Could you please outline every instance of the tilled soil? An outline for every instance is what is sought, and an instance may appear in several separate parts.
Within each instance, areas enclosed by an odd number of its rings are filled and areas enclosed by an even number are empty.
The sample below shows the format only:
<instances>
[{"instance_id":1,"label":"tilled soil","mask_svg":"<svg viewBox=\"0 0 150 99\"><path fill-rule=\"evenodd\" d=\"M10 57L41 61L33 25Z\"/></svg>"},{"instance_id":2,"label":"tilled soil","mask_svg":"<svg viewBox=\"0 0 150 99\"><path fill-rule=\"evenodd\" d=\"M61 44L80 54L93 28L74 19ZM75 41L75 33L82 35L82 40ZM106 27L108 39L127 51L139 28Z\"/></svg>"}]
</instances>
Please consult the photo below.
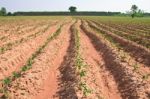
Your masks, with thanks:
<instances>
[{"instance_id":1,"label":"tilled soil","mask_svg":"<svg viewBox=\"0 0 150 99\"><path fill-rule=\"evenodd\" d=\"M79 26L78 27L80 33L81 41L81 51L83 58L85 61L87 65L87 77L84 79L88 82L87 83L91 89L92 91L92 93L89 97L88 95L88 99L93 99L91 98L95 97L95 99L102 99L100 98L109 99L121 99L121 96L118 90L117 85L113 77L110 72L106 69L105 64L105 63L102 57L102 53L98 52L94 47L94 46L90 40L90 38L81 30Z\"/></svg>"},{"instance_id":2,"label":"tilled soil","mask_svg":"<svg viewBox=\"0 0 150 99\"><path fill-rule=\"evenodd\" d=\"M134 58L135 56L136 61L137 61L144 64L148 66L150 66L150 60L149 62L150 58L150 51L146 48L137 44L134 42L128 40L109 31L109 30L104 29L95 25L94 27L95 27L102 32L103 32L111 37L112 37L113 40L117 42L118 42L119 45L124 48L124 50L131 54Z\"/></svg>"},{"instance_id":3,"label":"tilled soil","mask_svg":"<svg viewBox=\"0 0 150 99\"><path fill-rule=\"evenodd\" d=\"M5 53L1 55L0 56L0 67L1 65L0 69L1 73L0 71L0 79L4 79L3 78L8 76L13 72L19 70L17 69L21 69L19 68L24 65L28 59L33 53L34 52L35 52L37 48L44 44L44 43L46 39L49 34L55 32L57 28L60 25L56 25L56 26L51 27L46 31L45 32L43 35L38 36L34 39L28 40L28 41L24 43L19 45L11 50L9 50Z\"/></svg>"},{"instance_id":4,"label":"tilled soil","mask_svg":"<svg viewBox=\"0 0 150 99\"><path fill-rule=\"evenodd\" d=\"M91 38L91 40L97 51L99 51L103 53L102 56L105 62L106 67L111 73L114 77L117 84L118 82L118 88L120 92L123 99L129 98L130 99L148 99L149 95L150 89L149 90L150 86L149 83L147 83L143 82L142 77L140 77L140 75L133 71L132 67L128 66L128 63L125 62L120 60L117 53L113 47L111 47L111 43L106 40L87 28L85 24L83 25L82 23L81 27L89 38Z\"/></svg>"},{"instance_id":5,"label":"tilled soil","mask_svg":"<svg viewBox=\"0 0 150 99\"><path fill-rule=\"evenodd\" d=\"M28 41L17 46L12 49L7 51L3 54L0 55L0 79L3 80L3 84L0 88L0 89L4 87L5 90L0 90L0 99L150 99L150 87L149 80L143 80L143 74L144 72L148 74L150 70L148 66L146 66L137 72L134 71L135 68L130 65L130 63L120 58L117 48L112 45L112 43L92 29L88 23L79 19L72 19L68 17L68 21L59 22L55 25L51 27L44 33ZM21 73L21 76L12 80L12 81L8 83L8 79L6 77L12 76L12 72L20 70L37 50L46 42L49 36L54 36L60 25L60 33L51 39L42 50L40 54L34 58L34 61L31 68ZM82 70L77 67L77 64L83 65ZM135 62L138 61L131 56ZM80 86L83 81L85 85ZM6 84L7 89L3 85ZM76 60L80 58L82 60Z\"/></svg>"},{"instance_id":6,"label":"tilled soil","mask_svg":"<svg viewBox=\"0 0 150 99\"><path fill-rule=\"evenodd\" d=\"M62 30L62 32L59 36L59 37L55 39L51 42L48 45L44 50L41 55L36 58L35 62L32 67L32 69L24 73L22 77L13 82L12 83L9 90L10 94L10 98L11 97L19 99L43 99L53 98L57 90L58 82L59 84L57 77L58 76L60 75L58 68L63 60L63 56L65 55L67 48L67 47L69 44L69 31L70 25L65 25Z\"/></svg>"}]
</instances>

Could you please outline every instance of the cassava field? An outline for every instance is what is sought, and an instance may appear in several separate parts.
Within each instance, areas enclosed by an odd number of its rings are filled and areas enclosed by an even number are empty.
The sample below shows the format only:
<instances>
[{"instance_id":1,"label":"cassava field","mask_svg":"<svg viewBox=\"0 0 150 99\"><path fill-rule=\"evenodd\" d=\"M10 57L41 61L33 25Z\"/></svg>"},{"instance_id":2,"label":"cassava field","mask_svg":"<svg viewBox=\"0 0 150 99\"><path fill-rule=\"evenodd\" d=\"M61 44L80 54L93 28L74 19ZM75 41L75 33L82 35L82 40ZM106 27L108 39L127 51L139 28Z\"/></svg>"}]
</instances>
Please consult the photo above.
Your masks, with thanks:
<instances>
[{"instance_id":1,"label":"cassava field","mask_svg":"<svg viewBox=\"0 0 150 99\"><path fill-rule=\"evenodd\" d=\"M67 17L23 17L20 16L16 17L0 17L0 99L150 99L150 18L135 18L133 19L129 17Z\"/></svg>"}]
</instances>

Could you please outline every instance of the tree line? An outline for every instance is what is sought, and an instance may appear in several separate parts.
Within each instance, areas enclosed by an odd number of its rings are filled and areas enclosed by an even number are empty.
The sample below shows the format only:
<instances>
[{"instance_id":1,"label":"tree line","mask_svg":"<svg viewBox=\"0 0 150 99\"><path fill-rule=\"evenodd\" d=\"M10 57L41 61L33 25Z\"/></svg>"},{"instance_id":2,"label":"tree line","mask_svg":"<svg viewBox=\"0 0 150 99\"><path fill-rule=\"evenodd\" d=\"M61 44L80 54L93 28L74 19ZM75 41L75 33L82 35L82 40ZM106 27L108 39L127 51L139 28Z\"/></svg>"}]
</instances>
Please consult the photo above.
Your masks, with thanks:
<instances>
[{"instance_id":1,"label":"tree line","mask_svg":"<svg viewBox=\"0 0 150 99\"><path fill-rule=\"evenodd\" d=\"M14 15L19 16L23 16L21 15L26 16L43 16L48 15L52 16L55 15L60 16L58 15L62 16L60 15L72 16L70 15L79 16L77 15L81 16L79 15L86 16L113 16L121 13L119 12L70 12L72 13L68 12L15 12Z\"/></svg>"},{"instance_id":2,"label":"tree line","mask_svg":"<svg viewBox=\"0 0 150 99\"><path fill-rule=\"evenodd\" d=\"M142 10L137 7L139 6L133 5L132 4L130 11L126 12L128 13L114 12L100 12L92 11L94 12L88 11L82 11L78 12L76 7L72 6L68 8L70 9L67 9L71 12L65 11L67 12L13 12L15 13L8 12L7 14L7 11L5 7L2 7L0 10L0 16L43 16L41 15L46 16L52 16L56 15L59 16L66 15L70 16L75 15L81 16L79 15L84 16L131 16L132 18L137 17L150 16L150 13L144 13L144 11L142 11Z\"/></svg>"}]
</instances>

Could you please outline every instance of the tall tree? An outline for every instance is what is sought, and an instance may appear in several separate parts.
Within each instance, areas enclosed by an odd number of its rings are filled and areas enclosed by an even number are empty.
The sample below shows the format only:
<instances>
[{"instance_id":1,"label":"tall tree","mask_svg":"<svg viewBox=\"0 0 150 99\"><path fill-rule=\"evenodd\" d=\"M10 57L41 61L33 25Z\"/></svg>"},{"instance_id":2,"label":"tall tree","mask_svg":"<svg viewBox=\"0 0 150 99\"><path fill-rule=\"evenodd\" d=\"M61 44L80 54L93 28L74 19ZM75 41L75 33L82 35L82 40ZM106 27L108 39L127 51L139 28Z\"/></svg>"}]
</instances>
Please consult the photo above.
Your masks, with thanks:
<instances>
[{"instance_id":1,"label":"tall tree","mask_svg":"<svg viewBox=\"0 0 150 99\"><path fill-rule=\"evenodd\" d=\"M5 16L7 13L7 11L5 7L2 7L0 11L1 15Z\"/></svg>"},{"instance_id":2,"label":"tall tree","mask_svg":"<svg viewBox=\"0 0 150 99\"><path fill-rule=\"evenodd\" d=\"M73 13L74 11L75 13L77 8L73 6L69 7L70 12L72 12Z\"/></svg>"},{"instance_id":3,"label":"tall tree","mask_svg":"<svg viewBox=\"0 0 150 99\"><path fill-rule=\"evenodd\" d=\"M133 19L134 18L137 12L138 8L136 5L132 5L131 9L132 13L131 15Z\"/></svg>"}]
</instances>

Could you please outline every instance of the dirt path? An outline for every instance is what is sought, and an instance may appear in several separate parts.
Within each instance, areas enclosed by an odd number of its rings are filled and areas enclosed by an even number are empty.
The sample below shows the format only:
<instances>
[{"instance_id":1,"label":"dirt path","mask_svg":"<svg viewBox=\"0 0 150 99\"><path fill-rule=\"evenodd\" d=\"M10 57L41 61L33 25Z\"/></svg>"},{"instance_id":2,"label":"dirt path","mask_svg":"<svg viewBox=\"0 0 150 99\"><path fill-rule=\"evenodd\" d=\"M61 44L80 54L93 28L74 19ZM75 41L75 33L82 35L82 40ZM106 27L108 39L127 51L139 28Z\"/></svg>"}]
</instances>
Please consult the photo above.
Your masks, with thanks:
<instances>
[{"instance_id":1,"label":"dirt path","mask_svg":"<svg viewBox=\"0 0 150 99\"><path fill-rule=\"evenodd\" d=\"M71 24L63 26L62 32L57 38L50 42L46 48L41 55L36 58L35 62L32 67L33 67L32 69L26 72L25 73L23 76L12 83L10 89L10 93L11 97L19 99L53 99L56 94L56 93L58 90L58 83L59 85L58 79L57 79L60 74L59 69L58 69L60 65L63 60L64 55L65 56L67 49L69 45L69 29ZM15 90L15 94L14 92Z\"/></svg>"},{"instance_id":2,"label":"dirt path","mask_svg":"<svg viewBox=\"0 0 150 99\"><path fill-rule=\"evenodd\" d=\"M109 99L121 99L121 97L117 88L117 85L112 75L111 74L105 67L104 61L101 55L103 54L98 52L97 52L90 40L85 34L79 27L80 23L79 23L77 27L79 31L81 40L81 54L84 60L87 64L89 66L85 67L87 68L87 78L86 76L85 81L87 81L87 85L92 89L92 94L89 95L87 99L92 99L94 97L96 99L102 99L100 98Z\"/></svg>"}]
</instances>

